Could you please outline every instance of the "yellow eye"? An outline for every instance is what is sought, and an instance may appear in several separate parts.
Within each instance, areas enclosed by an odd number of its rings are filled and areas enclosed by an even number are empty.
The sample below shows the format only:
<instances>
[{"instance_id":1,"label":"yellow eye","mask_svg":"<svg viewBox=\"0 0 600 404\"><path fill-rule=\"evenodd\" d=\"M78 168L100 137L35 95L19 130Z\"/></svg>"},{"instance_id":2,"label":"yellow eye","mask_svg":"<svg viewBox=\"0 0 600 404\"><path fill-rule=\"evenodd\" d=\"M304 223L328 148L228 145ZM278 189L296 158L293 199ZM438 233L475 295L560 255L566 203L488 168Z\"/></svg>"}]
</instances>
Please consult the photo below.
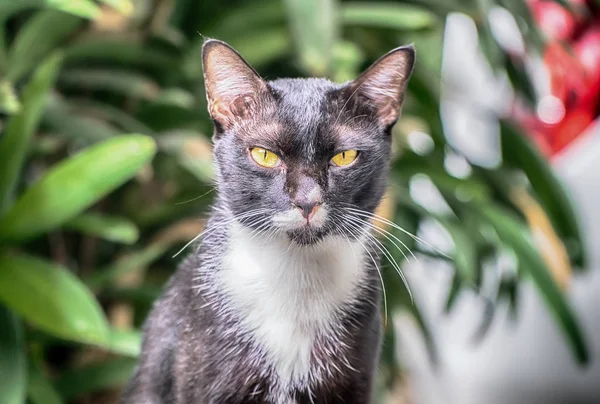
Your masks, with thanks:
<instances>
[{"instance_id":1,"label":"yellow eye","mask_svg":"<svg viewBox=\"0 0 600 404\"><path fill-rule=\"evenodd\" d=\"M274 153L268 150L258 147L253 147L250 151L252 157L255 162L261 166L268 168L272 168L276 166L279 161L279 157Z\"/></svg>"},{"instance_id":2,"label":"yellow eye","mask_svg":"<svg viewBox=\"0 0 600 404\"><path fill-rule=\"evenodd\" d=\"M351 163L357 158L358 152L357 150L346 150L334 156L331 160L333 164L340 167L349 165Z\"/></svg>"}]
</instances>

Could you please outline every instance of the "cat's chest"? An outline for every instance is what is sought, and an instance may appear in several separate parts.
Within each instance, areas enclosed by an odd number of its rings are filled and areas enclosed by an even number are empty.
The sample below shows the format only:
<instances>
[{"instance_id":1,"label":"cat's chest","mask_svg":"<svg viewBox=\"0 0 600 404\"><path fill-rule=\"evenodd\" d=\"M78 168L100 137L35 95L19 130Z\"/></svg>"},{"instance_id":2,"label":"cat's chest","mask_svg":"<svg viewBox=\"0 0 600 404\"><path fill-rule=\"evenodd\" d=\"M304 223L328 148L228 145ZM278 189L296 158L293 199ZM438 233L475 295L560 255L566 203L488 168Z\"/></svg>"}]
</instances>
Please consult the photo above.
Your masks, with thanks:
<instances>
[{"instance_id":1,"label":"cat's chest","mask_svg":"<svg viewBox=\"0 0 600 404\"><path fill-rule=\"evenodd\" d=\"M284 385L300 385L309 383L313 379L321 376L317 373L329 371L327 356L337 354L328 350L344 331L340 324L344 309L358 297L361 281L364 275L363 253L360 244L343 239L328 238L315 247L290 246L287 241L246 237L245 230L236 229L232 238L220 272L220 282L240 316L244 330L251 335Z\"/></svg>"}]
</instances>

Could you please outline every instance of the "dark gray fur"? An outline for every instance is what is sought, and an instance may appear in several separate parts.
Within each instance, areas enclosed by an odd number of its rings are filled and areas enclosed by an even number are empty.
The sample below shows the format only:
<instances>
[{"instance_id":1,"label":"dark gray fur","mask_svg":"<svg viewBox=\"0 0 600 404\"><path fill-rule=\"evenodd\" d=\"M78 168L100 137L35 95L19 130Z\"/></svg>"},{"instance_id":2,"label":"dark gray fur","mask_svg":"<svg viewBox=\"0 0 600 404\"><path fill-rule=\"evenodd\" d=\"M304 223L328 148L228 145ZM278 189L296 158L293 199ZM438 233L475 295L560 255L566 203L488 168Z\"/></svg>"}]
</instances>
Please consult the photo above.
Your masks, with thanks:
<instances>
[{"instance_id":1,"label":"dark gray fur","mask_svg":"<svg viewBox=\"0 0 600 404\"><path fill-rule=\"evenodd\" d=\"M267 208L274 213L289 210L294 196L316 183L323 189L323 198L330 208L330 216L322 230L298 230L286 234L302 248L310 248L335 230L333 223L341 223L344 204L350 204L369 212L375 210L385 190L391 139L389 121L382 122L378 102L350 84L339 85L323 79L282 79L266 83L266 92L251 94L251 101L234 107L241 119L233 126L215 117L214 152L217 169L217 196L207 228L209 233L182 264L169 282L163 295L156 303L145 325L142 353L134 376L123 394L122 404L168 404L199 403L213 404L274 403L282 389L299 403L369 403L381 339L380 289L378 273L370 260L364 263L370 269L357 299L341 307L336 332L321 336L316 342L312 354L315 361L332 361L340 371L311 382L311 386L299 385L281 386L261 348L239 325L240 320L224 292L214 287L213 276L219 271L220 259L225 254L231 217L257 208ZM247 149L259 145L277 153L286 163L287 171L263 169L250 160ZM333 154L346 149L360 150L357 163L344 169L333 169L329 162ZM398 92L398 111L414 58L413 48L402 48L409 58L403 82ZM207 46L227 46L217 41L210 41ZM377 250L370 250L372 256L377 257Z\"/></svg>"}]
</instances>

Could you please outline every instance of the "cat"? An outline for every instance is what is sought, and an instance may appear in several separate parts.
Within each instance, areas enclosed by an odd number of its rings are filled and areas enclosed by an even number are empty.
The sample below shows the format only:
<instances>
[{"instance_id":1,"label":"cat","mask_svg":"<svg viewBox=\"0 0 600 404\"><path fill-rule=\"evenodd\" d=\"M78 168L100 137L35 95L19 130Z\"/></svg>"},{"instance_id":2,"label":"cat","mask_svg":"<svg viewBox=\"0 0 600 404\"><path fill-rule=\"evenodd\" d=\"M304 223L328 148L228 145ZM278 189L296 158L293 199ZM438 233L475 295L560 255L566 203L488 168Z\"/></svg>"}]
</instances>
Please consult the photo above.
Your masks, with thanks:
<instances>
[{"instance_id":1,"label":"cat","mask_svg":"<svg viewBox=\"0 0 600 404\"><path fill-rule=\"evenodd\" d=\"M264 80L230 45L212 38L204 42L202 58L209 113L214 125L213 137L217 192L211 215L196 251L186 258L171 278L161 298L155 304L145 324L142 351L135 373L122 396L122 404L242 404L371 403L374 375L379 357L382 329L377 249L364 235L371 230L366 222L381 201L386 185L391 147L391 128L398 119L416 56L412 45L395 48L375 62L355 80L342 85L320 78Z\"/></svg>"}]
</instances>

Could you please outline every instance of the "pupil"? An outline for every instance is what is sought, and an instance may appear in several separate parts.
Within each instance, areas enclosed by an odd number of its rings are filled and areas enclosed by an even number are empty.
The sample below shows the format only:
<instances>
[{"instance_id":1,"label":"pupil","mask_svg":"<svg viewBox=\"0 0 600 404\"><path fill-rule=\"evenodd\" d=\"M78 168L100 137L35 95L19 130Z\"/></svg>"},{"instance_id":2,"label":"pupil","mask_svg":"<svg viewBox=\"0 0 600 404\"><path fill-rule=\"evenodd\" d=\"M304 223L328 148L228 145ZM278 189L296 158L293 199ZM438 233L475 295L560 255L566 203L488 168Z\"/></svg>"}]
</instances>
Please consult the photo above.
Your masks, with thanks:
<instances>
[{"instance_id":1,"label":"pupil","mask_svg":"<svg viewBox=\"0 0 600 404\"><path fill-rule=\"evenodd\" d=\"M264 158L266 161L267 157L267 152L265 149L264 154Z\"/></svg>"},{"instance_id":2,"label":"pupil","mask_svg":"<svg viewBox=\"0 0 600 404\"><path fill-rule=\"evenodd\" d=\"M342 152L342 159L345 159L346 158L345 153L346 152Z\"/></svg>"}]
</instances>

